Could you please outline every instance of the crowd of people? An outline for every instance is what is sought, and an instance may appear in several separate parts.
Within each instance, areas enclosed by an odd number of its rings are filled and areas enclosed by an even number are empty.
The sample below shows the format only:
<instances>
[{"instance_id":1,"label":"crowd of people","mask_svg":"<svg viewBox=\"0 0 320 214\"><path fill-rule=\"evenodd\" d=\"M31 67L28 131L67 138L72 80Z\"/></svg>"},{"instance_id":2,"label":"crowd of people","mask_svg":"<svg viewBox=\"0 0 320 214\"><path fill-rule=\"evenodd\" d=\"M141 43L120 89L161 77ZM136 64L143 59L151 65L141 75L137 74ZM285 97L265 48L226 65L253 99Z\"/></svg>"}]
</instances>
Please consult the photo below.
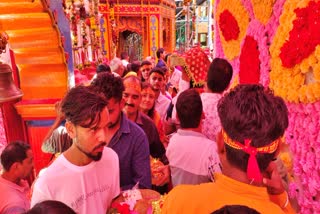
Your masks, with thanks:
<instances>
[{"instance_id":1,"label":"crowd of people","mask_svg":"<svg viewBox=\"0 0 320 214\"><path fill-rule=\"evenodd\" d=\"M162 207L162 213L295 213L290 203L289 198L275 162L281 146L284 133L288 125L288 110L283 100L261 85L251 84L242 84L230 89L229 85L233 75L233 69L227 60L218 58L212 60L203 89L190 88L191 85L183 67L170 66L170 54L166 54L164 48L157 50L157 62L147 59L141 62L130 62L128 54L122 53L120 58L113 58L109 64L102 64L96 67L96 74L88 84L80 84L70 89L62 100L56 104L57 116L52 126L43 140L42 151L53 154L54 160L40 172L30 188L26 179L30 176L33 166L33 155L29 144L21 142L10 142L1 154L2 173L0 177L0 212L5 214L16 213L38 214L43 213L106 213L112 202L122 191L137 187L141 189L152 189L162 194L167 194ZM152 160L162 163L155 168L151 166Z\"/></svg>"}]
</instances>

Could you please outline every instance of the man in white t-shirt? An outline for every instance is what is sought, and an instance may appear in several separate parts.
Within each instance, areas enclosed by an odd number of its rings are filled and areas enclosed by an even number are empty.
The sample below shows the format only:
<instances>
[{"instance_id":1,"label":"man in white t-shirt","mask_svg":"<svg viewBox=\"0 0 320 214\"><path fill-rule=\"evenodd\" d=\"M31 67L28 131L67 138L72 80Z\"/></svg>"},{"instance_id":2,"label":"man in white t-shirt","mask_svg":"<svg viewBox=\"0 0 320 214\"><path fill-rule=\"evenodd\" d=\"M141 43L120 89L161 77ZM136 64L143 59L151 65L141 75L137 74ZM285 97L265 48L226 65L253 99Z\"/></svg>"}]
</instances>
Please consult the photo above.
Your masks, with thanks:
<instances>
[{"instance_id":1,"label":"man in white t-shirt","mask_svg":"<svg viewBox=\"0 0 320 214\"><path fill-rule=\"evenodd\" d=\"M166 153L169 162L173 187L180 184L198 184L208 182L213 179L213 172L221 172L220 161L217 151L217 147L216 142L210 140L201 133L202 129L202 125L201 120L204 119L204 115L202 106L202 102L199 93L194 89L188 89L180 94L177 100L176 108L177 110L177 117L180 122L181 129L180 127L177 132L171 138Z\"/></svg>"},{"instance_id":2,"label":"man in white t-shirt","mask_svg":"<svg viewBox=\"0 0 320 214\"><path fill-rule=\"evenodd\" d=\"M105 146L109 121L109 116L106 98L94 92L89 88L84 86L77 86L69 91L63 100L61 106L61 112L65 115L66 121L65 127L73 142L70 148L61 154L39 177L35 182L31 203L32 206L39 202L46 200L55 200L60 201L71 207L78 213L106 213L113 199L120 194L119 173L119 162L117 154L111 149Z\"/></svg>"},{"instance_id":3,"label":"man in white t-shirt","mask_svg":"<svg viewBox=\"0 0 320 214\"><path fill-rule=\"evenodd\" d=\"M161 88L164 87L165 82L165 78L163 70L161 68L155 67L150 71L149 78L149 83L151 84L152 88L156 93L155 107L156 111L160 114L161 120L164 120L166 116L167 111L170 105L171 101L170 99L161 93Z\"/></svg>"}]
</instances>

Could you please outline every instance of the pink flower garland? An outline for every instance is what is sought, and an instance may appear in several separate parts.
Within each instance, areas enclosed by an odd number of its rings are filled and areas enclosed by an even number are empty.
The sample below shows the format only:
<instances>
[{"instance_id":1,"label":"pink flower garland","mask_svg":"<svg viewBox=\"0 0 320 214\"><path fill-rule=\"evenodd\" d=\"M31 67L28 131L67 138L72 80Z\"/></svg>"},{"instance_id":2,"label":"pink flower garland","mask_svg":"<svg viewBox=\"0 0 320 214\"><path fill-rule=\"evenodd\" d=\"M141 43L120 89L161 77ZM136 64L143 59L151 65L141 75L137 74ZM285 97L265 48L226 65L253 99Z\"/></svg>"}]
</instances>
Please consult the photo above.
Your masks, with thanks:
<instances>
[{"instance_id":1,"label":"pink flower garland","mask_svg":"<svg viewBox=\"0 0 320 214\"><path fill-rule=\"evenodd\" d=\"M215 36L215 40L214 42L215 46L215 50L214 57L225 58L225 55L223 51L222 44L220 38L219 32L217 24L215 24L214 34Z\"/></svg>"},{"instance_id":2,"label":"pink flower garland","mask_svg":"<svg viewBox=\"0 0 320 214\"><path fill-rule=\"evenodd\" d=\"M241 1L245 9L248 11L250 18L252 18L252 20L255 20L253 8L253 6L250 0L243 0Z\"/></svg>"},{"instance_id":3,"label":"pink flower garland","mask_svg":"<svg viewBox=\"0 0 320 214\"><path fill-rule=\"evenodd\" d=\"M215 37L214 42L214 46L215 50L214 53L214 57L225 58L225 54L224 54L221 42L219 33L218 24L217 22L214 22L214 35ZM217 0L215 5L214 6L214 10L216 13L217 9L217 6L220 2L220 0Z\"/></svg>"},{"instance_id":4,"label":"pink flower garland","mask_svg":"<svg viewBox=\"0 0 320 214\"><path fill-rule=\"evenodd\" d=\"M272 41L276 31L279 26L279 18L283 9L283 6L286 0L277 0L274 5L273 9L273 13L269 21L266 25L266 32L268 32L269 36L269 41Z\"/></svg>"},{"instance_id":5,"label":"pink flower garland","mask_svg":"<svg viewBox=\"0 0 320 214\"><path fill-rule=\"evenodd\" d=\"M320 127L319 120L320 122L320 101L312 104L295 104L287 103L289 114L289 126L286 132L286 139L294 155L294 174L297 178L295 182L290 185L290 195L296 197L301 208L300 213L306 214L310 213L319 213L320 209L320 191L319 193L320 185L320 159L316 157L320 152L320 137L319 133Z\"/></svg>"}]
</instances>

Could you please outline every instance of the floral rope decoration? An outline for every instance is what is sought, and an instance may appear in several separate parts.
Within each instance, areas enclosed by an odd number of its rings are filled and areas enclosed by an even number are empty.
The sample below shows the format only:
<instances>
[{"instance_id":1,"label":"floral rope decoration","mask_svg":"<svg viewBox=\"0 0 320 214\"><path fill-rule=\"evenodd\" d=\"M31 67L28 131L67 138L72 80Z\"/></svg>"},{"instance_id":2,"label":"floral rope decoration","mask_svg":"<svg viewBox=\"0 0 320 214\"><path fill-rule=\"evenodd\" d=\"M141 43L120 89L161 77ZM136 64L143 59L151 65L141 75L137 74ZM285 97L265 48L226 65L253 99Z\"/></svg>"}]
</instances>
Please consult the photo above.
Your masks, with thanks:
<instances>
[{"instance_id":1,"label":"floral rope decoration","mask_svg":"<svg viewBox=\"0 0 320 214\"><path fill-rule=\"evenodd\" d=\"M313 32L319 30L318 24L310 24L307 22L317 22L318 18L314 20L309 17L313 17L320 16L320 2L317 2L305 0L305 1L294 0L284 3L283 12L280 18L280 25L277 32L274 37L270 50L271 56L271 60L270 87L274 90L275 94L280 96L290 102L312 103L320 99L320 47L318 44L312 53L310 53L310 44L314 46L314 41L310 43L303 40L297 40L291 41L290 38L295 38L306 33L306 28ZM293 62L283 64L282 58L287 56L292 57ZM296 10L292 5L297 5L305 10ZM305 18L297 18L304 13ZM286 45L289 38L290 46ZM317 37L316 41L319 41L319 33ZM299 55L298 58L294 56L295 54ZM296 52L297 47L300 51ZM302 14L301 11L307 11ZM307 57L305 53L309 53ZM312 29L316 27L318 29ZM296 34L296 36L290 36Z\"/></svg>"},{"instance_id":2,"label":"floral rope decoration","mask_svg":"<svg viewBox=\"0 0 320 214\"><path fill-rule=\"evenodd\" d=\"M219 27L218 25L219 29L220 39L224 53L228 60L231 61L240 55L240 45L242 41L246 34L247 28L249 24L249 17L248 13L244 7L243 6L240 0L222 0L218 3L217 10L215 17L217 23L220 23L221 14L226 10L227 10L232 14L236 21L239 28L239 34L237 38L232 40L226 41L226 40L223 35L220 24Z\"/></svg>"}]
</instances>

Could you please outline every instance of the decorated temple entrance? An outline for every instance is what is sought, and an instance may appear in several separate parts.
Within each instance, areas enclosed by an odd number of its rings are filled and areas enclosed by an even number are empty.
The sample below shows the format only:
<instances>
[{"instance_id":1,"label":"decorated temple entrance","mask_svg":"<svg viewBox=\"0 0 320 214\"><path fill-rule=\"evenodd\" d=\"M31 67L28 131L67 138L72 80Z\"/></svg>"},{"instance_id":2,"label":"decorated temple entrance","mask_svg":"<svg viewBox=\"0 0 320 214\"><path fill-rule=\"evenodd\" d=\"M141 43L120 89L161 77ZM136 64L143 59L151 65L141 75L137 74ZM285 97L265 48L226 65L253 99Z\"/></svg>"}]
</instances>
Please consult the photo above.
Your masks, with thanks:
<instances>
[{"instance_id":1,"label":"decorated temple entrance","mask_svg":"<svg viewBox=\"0 0 320 214\"><path fill-rule=\"evenodd\" d=\"M118 54L119 56L121 52L127 52L129 55L131 63L132 62L138 60L140 61L143 60L142 37L140 34L127 30L120 33L120 37L119 46L118 50L119 50Z\"/></svg>"},{"instance_id":2,"label":"decorated temple entrance","mask_svg":"<svg viewBox=\"0 0 320 214\"><path fill-rule=\"evenodd\" d=\"M175 22L173 21L175 16L175 2L172 0L166 0L162 1L156 0L133 0L131 1L119 0L115 3L114 1L100 1L99 11L104 17L103 22L107 30L103 31L104 42L102 47L106 52L106 56L109 60L116 56L119 56L121 52L126 51L130 56L130 60L142 60L149 56L156 56L156 50L161 47L165 48L167 52L172 52L175 47Z\"/></svg>"}]
</instances>

